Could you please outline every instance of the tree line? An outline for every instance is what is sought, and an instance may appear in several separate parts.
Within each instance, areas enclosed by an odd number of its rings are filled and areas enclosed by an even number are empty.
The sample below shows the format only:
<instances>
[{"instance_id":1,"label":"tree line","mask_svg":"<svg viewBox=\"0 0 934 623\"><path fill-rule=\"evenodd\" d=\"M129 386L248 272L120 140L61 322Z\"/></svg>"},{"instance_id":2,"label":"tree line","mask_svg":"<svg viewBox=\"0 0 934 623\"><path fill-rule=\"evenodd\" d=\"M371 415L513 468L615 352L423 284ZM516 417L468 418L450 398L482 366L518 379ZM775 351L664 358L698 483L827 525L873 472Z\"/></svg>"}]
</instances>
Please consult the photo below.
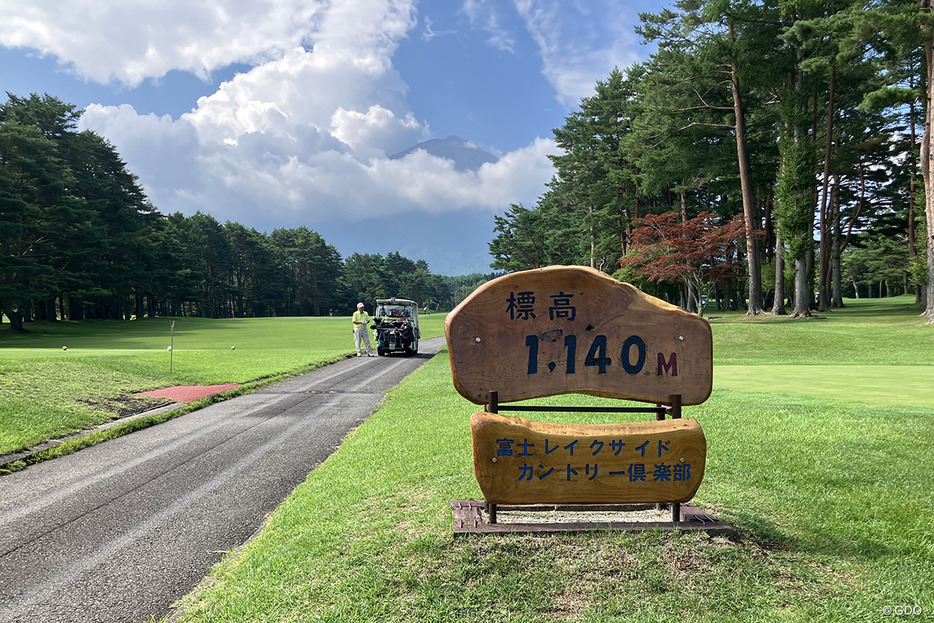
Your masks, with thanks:
<instances>
[{"instance_id":1,"label":"tree line","mask_svg":"<svg viewBox=\"0 0 934 623\"><path fill-rule=\"evenodd\" d=\"M345 259L316 232L305 227L275 229L267 234L231 221L222 224L207 213L163 215L156 209L110 142L91 131L75 131L82 111L50 95L20 97L7 93L8 100L0 106L0 308L15 330L34 320L126 319L153 316L251 317L261 316L350 314L359 299L369 304L377 297L399 296L436 309L454 306L468 284L481 282L490 276L444 277L430 273L427 263L390 254L354 254Z\"/></svg>"},{"instance_id":2,"label":"tree line","mask_svg":"<svg viewBox=\"0 0 934 623\"><path fill-rule=\"evenodd\" d=\"M658 13L641 13L637 34L658 47L649 60L609 74L553 134L562 154L551 157L557 172L534 207L515 205L495 220L494 238L489 245L495 268L512 271L554 264L588 264L696 309L708 295L754 315L767 311L801 316L843 305L843 295L914 292L926 315L934 321L934 250L934 178L931 171L934 80L934 20L928 3L911 0L796 0L682 0Z\"/></svg>"}]
</instances>

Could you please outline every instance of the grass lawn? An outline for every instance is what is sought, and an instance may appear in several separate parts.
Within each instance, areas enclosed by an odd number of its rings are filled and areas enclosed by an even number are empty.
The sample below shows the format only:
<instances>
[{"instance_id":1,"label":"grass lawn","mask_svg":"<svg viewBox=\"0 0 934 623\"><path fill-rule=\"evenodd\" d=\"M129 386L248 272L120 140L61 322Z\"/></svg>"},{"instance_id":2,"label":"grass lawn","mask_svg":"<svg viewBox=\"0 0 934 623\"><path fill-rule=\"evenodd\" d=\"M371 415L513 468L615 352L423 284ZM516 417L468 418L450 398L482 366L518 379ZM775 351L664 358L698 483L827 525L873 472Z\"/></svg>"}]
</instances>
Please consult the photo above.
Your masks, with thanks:
<instances>
[{"instance_id":1,"label":"grass lawn","mask_svg":"<svg viewBox=\"0 0 934 623\"><path fill-rule=\"evenodd\" d=\"M905 298L883 301L855 301L822 319L794 321L733 315L713 320L716 377L713 394L705 404L684 410L703 425L709 449L705 478L694 501L736 527L731 538L676 533L471 536L453 539L450 500L481 497L473 477L468 417L476 409L454 392L444 352L412 375L280 506L258 537L216 567L202 587L187 597L180 621L647 621L884 621L885 607L920 607L927 616L934 612L934 501L928 476L934 427L931 381L934 365L934 327L925 324ZM620 415L547 414L552 421L619 421ZM566 395L546 403L600 404L598 398Z\"/></svg>"},{"instance_id":2,"label":"grass lawn","mask_svg":"<svg viewBox=\"0 0 934 623\"><path fill-rule=\"evenodd\" d=\"M684 410L702 424L708 441L707 473L694 501L736 527L731 538L661 532L452 537L451 499L481 497L473 476L468 418L476 408L455 393L445 352L414 373L275 511L258 537L217 566L201 588L187 597L180 621L622 621L884 621L885 607L920 607L927 616L934 612L934 501L928 476L934 423L934 332L907 298L848 301L849 308L804 321L730 314L711 320L714 336L714 390L708 402ZM37 324L24 336L0 329L0 447L55 435L113 417L132 392L175 384L246 383L301 371L352 352L347 318L297 319L243 320L176 319L173 373L168 373L169 320ZM558 421L620 421L620 415L550 414L535 419ZM441 334L443 315L423 317L424 337ZM545 403L602 404L589 396L563 396Z\"/></svg>"},{"instance_id":3,"label":"grass lawn","mask_svg":"<svg viewBox=\"0 0 934 623\"><path fill-rule=\"evenodd\" d=\"M27 333L14 334L3 324L0 331L0 454L23 449L45 440L72 433L145 408L156 406L166 400L132 396L136 392L177 385L238 383L253 384L299 373L334 361L354 352L350 317L318 318L207 319L196 318L146 319L131 322L111 321L89 321L27 324ZM420 322L424 338L442 335L444 314L421 315ZM170 338L170 321L175 320L174 338ZM170 343L175 347L171 354L166 350Z\"/></svg>"},{"instance_id":4,"label":"grass lawn","mask_svg":"<svg viewBox=\"0 0 934 623\"><path fill-rule=\"evenodd\" d=\"M895 404L934 408L934 335L929 324L920 319L912 296L849 301L849 308L798 321L769 317L752 319L734 313L711 321L715 337L714 387L747 392L776 392L798 396L818 396L880 405Z\"/></svg>"}]
</instances>

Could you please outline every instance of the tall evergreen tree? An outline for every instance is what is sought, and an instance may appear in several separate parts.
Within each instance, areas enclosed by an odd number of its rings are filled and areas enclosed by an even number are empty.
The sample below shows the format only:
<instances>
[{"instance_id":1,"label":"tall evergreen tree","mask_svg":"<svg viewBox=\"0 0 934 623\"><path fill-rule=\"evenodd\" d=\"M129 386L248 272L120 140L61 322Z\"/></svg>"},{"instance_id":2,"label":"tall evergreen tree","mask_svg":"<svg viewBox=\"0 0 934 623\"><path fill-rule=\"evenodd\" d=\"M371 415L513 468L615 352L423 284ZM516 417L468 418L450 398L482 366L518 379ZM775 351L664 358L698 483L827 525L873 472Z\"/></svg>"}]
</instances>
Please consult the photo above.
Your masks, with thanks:
<instances>
[{"instance_id":1,"label":"tall evergreen tree","mask_svg":"<svg viewBox=\"0 0 934 623\"><path fill-rule=\"evenodd\" d=\"M566 117L564 126L554 130L555 141L564 153L551 157L557 171L553 188L559 188L565 201L579 213L589 245L589 263L594 268L611 269L625 252L628 244L627 236L633 218L637 217L638 171L626 148L634 117L639 113L633 86L637 83L615 67L606 81L598 81L594 95L583 99L579 110Z\"/></svg>"},{"instance_id":2,"label":"tall evergreen tree","mask_svg":"<svg viewBox=\"0 0 934 623\"><path fill-rule=\"evenodd\" d=\"M55 320L54 300L67 288L75 284L77 271L86 262L88 254L84 232L90 226L91 214L89 208L72 192L76 182L63 145L81 113L72 107L50 96L19 98L8 94L9 100L0 107L0 240L0 304L15 330L22 330L24 320L29 319L38 307L40 316Z\"/></svg>"},{"instance_id":3,"label":"tall evergreen tree","mask_svg":"<svg viewBox=\"0 0 934 623\"><path fill-rule=\"evenodd\" d=\"M774 5L730 0L684 0L675 4L676 11L667 9L656 15L642 14L642 25L636 30L646 38L660 43L656 58L671 74L666 91L669 113L686 121L685 129L701 126L707 134L730 132L734 145L735 183L730 185L732 192L738 191L745 225L748 315L757 315L763 312L760 239L763 223L756 198L753 165L754 154L750 150L749 120L757 117L766 123L771 123L757 99L771 88L769 80L774 74L777 62L773 52L777 39L777 18ZM749 114L752 105L760 105L759 115ZM715 176L721 180L731 176L722 171ZM676 79L680 67L683 79Z\"/></svg>"}]
</instances>

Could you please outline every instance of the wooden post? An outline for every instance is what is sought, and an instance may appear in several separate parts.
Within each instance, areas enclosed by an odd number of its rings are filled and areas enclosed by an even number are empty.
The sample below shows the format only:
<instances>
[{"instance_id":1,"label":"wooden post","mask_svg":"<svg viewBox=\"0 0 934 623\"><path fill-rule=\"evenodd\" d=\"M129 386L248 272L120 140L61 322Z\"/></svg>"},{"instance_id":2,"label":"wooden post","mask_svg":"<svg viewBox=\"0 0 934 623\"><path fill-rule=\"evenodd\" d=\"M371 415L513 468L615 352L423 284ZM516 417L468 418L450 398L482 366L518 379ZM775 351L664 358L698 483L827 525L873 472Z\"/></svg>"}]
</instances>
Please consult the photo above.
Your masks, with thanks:
<instances>
[{"instance_id":1,"label":"wooden post","mask_svg":"<svg viewBox=\"0 0 934 623\"><path fill-rule=\"evenodd\" d=\"M488 403L486 406L486 411L490 413L498 413L499 409L498 400L498 391L493 390L488 393ZM496 518L497 509L496 504L492 504L486 501L485 502L489 516L489 520L491 524L497 523L497 516Z\"/></svg>"},{"instance_id":2,"label":"wooden post","mask_svg":"<svg viewBox=\"0 0 934 623\"><path fill-rule=\"evenodd\" d=\"M656 420L661 421L665 420L665 411L660 411L656 413ZM662 511L665 507L664 503L658 502L660 503L656 503L655 508L658 511ZM656 406L661 408L665 406L660 403L657 403Z\"/></svg>"},{"instance_id":3,"label":"wooden post","mask_svg":"<svg viewBox=\"0 0 934 623\"><path fill-rule=\"evenodd\" d=\"M670 400L671 404L671 415L672 419L680 419L681 417L682 396L679 393L671 396ZM675 502L671 504L672 522L674 524L680 524L680 503Z\"/></svg>"}]
</instances>

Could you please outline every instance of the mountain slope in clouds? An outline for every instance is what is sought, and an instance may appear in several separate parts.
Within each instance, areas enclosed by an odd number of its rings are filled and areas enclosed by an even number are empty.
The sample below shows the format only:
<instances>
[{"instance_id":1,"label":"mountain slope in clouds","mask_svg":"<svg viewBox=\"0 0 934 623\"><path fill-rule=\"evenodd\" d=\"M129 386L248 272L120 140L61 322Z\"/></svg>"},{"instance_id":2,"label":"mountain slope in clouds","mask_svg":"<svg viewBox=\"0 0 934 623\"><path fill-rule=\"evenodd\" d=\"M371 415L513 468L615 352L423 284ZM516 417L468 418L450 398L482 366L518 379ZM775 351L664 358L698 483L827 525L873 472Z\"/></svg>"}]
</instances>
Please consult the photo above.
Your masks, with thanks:
<instances>
[{"instance_id":1,"label":"mountain slope in clouds","mask_svg":"<svg viewBox=\"0 0 934 623\"><path fill-rule=\"evenodd\" d=\"M484 163L494 163L499 160L496 156L457 136L451 136L445 139L432 139L420 143L401 152L389 156L390 159L400 159L418 150L423 150L434 156L453 161L456 171L477 171Z\"/></svg>"}]
</instances>

